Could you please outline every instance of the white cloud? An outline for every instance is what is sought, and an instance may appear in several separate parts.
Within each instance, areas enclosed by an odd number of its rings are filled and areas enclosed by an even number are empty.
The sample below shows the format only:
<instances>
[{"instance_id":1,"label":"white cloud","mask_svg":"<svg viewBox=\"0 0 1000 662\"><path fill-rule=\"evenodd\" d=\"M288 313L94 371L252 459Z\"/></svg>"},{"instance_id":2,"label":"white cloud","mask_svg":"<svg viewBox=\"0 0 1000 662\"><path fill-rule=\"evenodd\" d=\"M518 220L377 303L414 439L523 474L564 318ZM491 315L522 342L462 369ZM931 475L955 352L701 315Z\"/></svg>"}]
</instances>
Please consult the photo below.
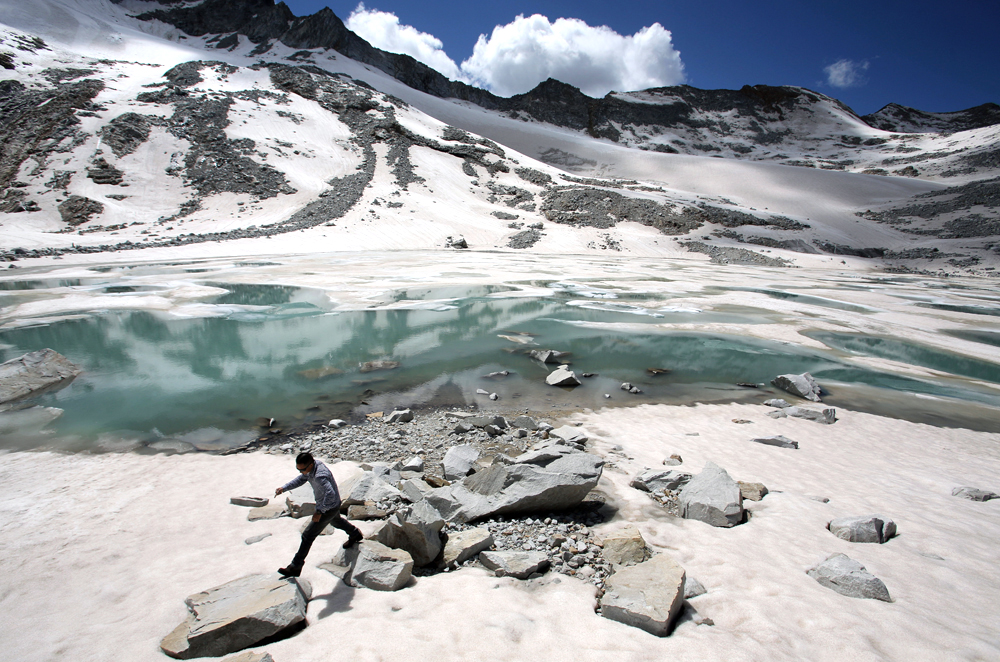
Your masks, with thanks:
<instances>
[{"instance_id":1,"label":"white cloud","mask_svg":"<svg viewBox=\"0 0 1000 662\"><path fill-rule=\"evenodd\" d=\"M550 77L575 86L590 96L599 97L612 90L625 91L680 84L686 80L679 52L674 49L670 32L656 22L632 35L624 36L605 26L593 27L578 19L558 19L553 22L543 15L517 16L511 23L495 27L490 36L480 35L471 57L458 66L444 51L442 42L434 36L401 24L394 14L366 8L362 2L348 17L345 25L379 49L408 54L452 79L475 84L504 97L525 92Z\"/></svg>"},{"instance_id":2,"label":"white cloud","mask_svg":"<svg viewBox=\"0 0 1000 662\"><path fill-rule=\"evenodd\" d=\"M465 80L458 66L443 50L443 43L432 35L419 31L410 25L400 25L398 17L394 14L377 10L368 10L362 2L355 9L348 17L344 25L376 47L386 51L410 55L415 59L429 66L453 80Z\"/></svg>"},{"instance_id":3,"label":"white cloud","mask_svg":"<svg viewBox=\"0 0 1000 662\"><path fill-rule=\"evenodd\" d=\"M862 75L869 67L869 61L854 61L846 59L842 59L824 68L824 71L827 75L827 82L830 86L838 88L846 88L864 85L868 80Z\"/></svg>"}]
</instances>

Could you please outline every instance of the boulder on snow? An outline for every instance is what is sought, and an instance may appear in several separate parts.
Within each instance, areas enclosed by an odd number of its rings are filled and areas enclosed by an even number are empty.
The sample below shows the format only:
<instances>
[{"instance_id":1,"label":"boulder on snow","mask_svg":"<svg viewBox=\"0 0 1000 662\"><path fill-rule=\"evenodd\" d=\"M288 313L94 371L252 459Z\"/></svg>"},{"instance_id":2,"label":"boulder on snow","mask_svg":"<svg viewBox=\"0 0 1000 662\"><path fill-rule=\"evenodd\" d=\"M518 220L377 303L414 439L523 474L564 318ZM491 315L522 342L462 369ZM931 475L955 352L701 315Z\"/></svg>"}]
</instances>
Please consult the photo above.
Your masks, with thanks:
<instances>
[{"instance_id":1,"label":"boulder on snow","mask_svg":"<svg viewBox=\"0 0 1000 662\"><path fill-rule=\"evenodd\" d=\"M484 551L479 554L479 562L486 568L495 572L497 576L509 576L518 579L526 579L535 573L543 573L549 566L549 558L544 552L520 551Z\"/></svg>"},{"instance_id":2,"label":"boulder on snow","mask_svg":"<svg viewBox=\"0 0 1000 662\"><path fill-rule=\"evenodd\" d=\"M682 517L702 521L717 527L731 527L741 523L744 514L741 493L738 485L725 470L708 461L702 472L693 478L681 491L679 497Z\"/></svg>"},{"instance_id":3,"label":"boulder on snow","mask_svg":"<svg viewBox=\"0 0 1000 662\"><path fill-rule=\"evenodd\" d=\"M988 500L1000 498L999 494L977 488L963 486L952 489L952 496L955 496L975 501L983 502Z\"/></svg>"},{"instance_id":4,"label":"boulder on snow","mask_svg":"<svg viewBox=\"0 0 1000 662\"><path fill-rule=\"evenodd\" d=\"M246 651L241 653L224 658L221 662L274 662L272 656L266 652L261 653L250 651Z\"/></svg>"},{"instance_id":5,"label":"boulder on snow","mask_svg":"<svg viewBox=\"0 0 1000 662\"><path fill-rule=\"evenodd\" d=\"M832 408L826 408L820 411L804 407L794 406L768 413L770 415L778 413L788 416L810 420L823 424L832 424L836 422L836 410Z\"/></svg>"},{"instance_id":6,"label":"boulder on snow","mask_svg":"<svg viewBox=\"0 0 1000 662\"><path fill-rule=\"evenodd\" d=\"M691 474L674 470L645 469L630 482L631 487L648 492L655 492L663 490L676 491L688 483L692 478Z\"/></svg>"},{"instance_id":7,"label":"boulder on snow","mask_svg":"<svg viewBox=\"0 0 1000 662\"><path fill-rule=\"evenodd\" d=\"M651 555L645 541L638 529L633 526L629 526L619 531L610 534L604 538L601 553L604 559L615 565L630 566L646 561Z\"/></svg>"},{"instance_id":8,"label":"boulder on snow","mask_svg":"<svg viewBox=\"0 0 1000 662\"><path fill-rule=\"evenodd\" d=\"M311 584L300 578L283 578L275 573L246 576L190 596L185 601L190 612L189 617L162 640L159 647L168 655L178 659L204 657L216 657L239 651L305 620L307 604L311 596Z\"/></svg>"},{"instance_id":9,"label":"boulder on snow","mask_svg":"<svg viewBox=\"0 0 1000 662\"><path fill-rule=\"evenodd\" d=\"M825 560L807 571L808 575L812 577L822 585L848 597L875 599L892 602L887 589L882 581L867 572L864 566L843 554L838 553L830 556Z\"/></svg>"},{"instance_id":10,"label":"boulder on snow","mask_svg":"<svg viewBox=\"0 0 1000 662\"><path fill-rule=\"evenodd\" d=\"M395 591L406 585L412 576L413 560L408 552L402 549L393 549L379 542L371 540L363 540L357 545L345 551L344 557L350 569L343 575L343 580L350 585L359 585L370 589L384 591Z\"/></svg>"},{"instance_id":11,"label":"boulder on snow","mask_svg":"<svg viewBox=\"0 0 1000 662\"><path fill-rule=\"evenodd\" d=\"M460 564L484 550L488 549L493 546L494 540L488 528L475 528L447 535L442 554L441 565L447 567Z\"/></svg>"},{"instance_id":12,"label":"boulder on snow","mask_svg":"<svg viewBox=\"0 0 1000 662\"><path fill-rule=\"evenodd\" d=\"M570 387L579 386L581 382L572 370L565 366L560 366L546 377L546 383L551 386Z\"/></svg>"},{"instance_id":13,"label":"boulder on snow","mask_svg":"<svg viewBox=\"0 0 1000 662\"><path fill-rule=\"evenodd\" d=\"M641 629L660 637L667 636L673 623L680 613L683 605L685 588L685 570L666 554L659 554L637 565L619 570L606 579L605 585L606 591L601 600L602 616Z\"/></svg>"},{"instance_id":14,"label":"boulder on snow","mask_svg":"<svg viewBox=\"0 0 1000 662\"><path fill-rule=\"evenodd\" d=\"M284 504L276 503L271 503L265 506L253 508L249 511L247 517L248 521L252 521L276 519L288 514L287 508Z\"/></svg>"},{"instance_id":15,"label":"boulder on snow","mask_svg":"<svg viewBox=\"0 0 1000 662\"><path fill-rule=\"evenodd\" d=\"M789 374L779 375L771 381L772 385L785 391L802 398L817 402L821 401L821 388L812 376L808 372L799 375Z\"/></svg>"},{"instance_id":16,"label":"boulder on snow","mask_svg":"<svg viewBox=\"0 0 1000 662\"><path fill-rule=\"evenodd\" d=\"M447 521L467 522L489 516L561 510L577 506L595 486L600 478L604 461L598 456L580 452L560 445L518 456L511 465L497 463L448 487L432 490L426 498L442 515Z\"/></svg>"},{"instance_id":17,"label":"boulder on snow","mask_svg":"<svg viewBox=\"0 0 1000 662\"><path fill-rule=\"evenodd\" d=\"M769 492L766 486L761 483L757 482L750 483L741 481L737 481L743 500L761 501Z\"/></svg>"},{"instance_id":18,"label":"boulder on snow","mask_svg":"<svg viewBox=\"0 0 1000 662\"><path fill-rule=\"evenodd\" d=\"M442 550L441 530L444 525L444 519L426 499L417 502L411 506L395 513L378 532L377 541L391 548L406 550L412 558L412 563L419 568L434 561Z\"/></svg>"},{"instance_id":19,"label":"boulder on snow","mask_svg":"<svg viewBox=\"0 0 1000 662\"><path fill-rule=\"evenodd\" d=\"M445 479L452 481L459 480L467 476L474 471L481 452L477 447L470 445L461 445L450 448L445 454L443 460L443 471Z\"/></svg>"},{"instance_id":20,"label":"boulder on snow","mask_svg":"<svg viewBox=\"0 0 1000 662\"><path fill-rule=\"evenodd\" d=\"M61 389L69 384L83 371L64 356L51 349L43 349L23 355L0 364L0 411L10 408L13 404L42 394Z\"/></svg>"},{"instance_id":21,"label":"boulder on snow","mask_svg":"<svg viewBox=\"0 0 1000 662\"><path fill-rule=\"evenodd\" d=\"M751 439L752 442L773 446L781 448L796 449L800 448L798 442L789 439L781 435L773 435L766 437L760 437Z\"/></svg>"},{"instance_id":22,"label":"boulder on snow","mask_svg":"<svg viewBox=\"0 0 1000 662\"><path fill-rule=\"evenodd\" d=\"M874 543L884 543L896 534L896 525L892 520L881 515L845 517L832 520L827 525L828 530L840 539L851 542Z\"/></svg>"}]
</instances>

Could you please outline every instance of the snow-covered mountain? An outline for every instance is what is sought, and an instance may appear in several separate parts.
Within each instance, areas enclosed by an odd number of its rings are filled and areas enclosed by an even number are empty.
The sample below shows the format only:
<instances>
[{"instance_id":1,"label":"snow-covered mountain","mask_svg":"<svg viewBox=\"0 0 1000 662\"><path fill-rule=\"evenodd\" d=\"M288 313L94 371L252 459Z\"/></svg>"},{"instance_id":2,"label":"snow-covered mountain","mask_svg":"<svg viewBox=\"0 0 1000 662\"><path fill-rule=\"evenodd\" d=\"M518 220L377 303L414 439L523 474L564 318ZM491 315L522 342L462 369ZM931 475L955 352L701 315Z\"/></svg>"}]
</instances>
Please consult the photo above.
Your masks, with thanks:
<instances>
[{"instance_id":1,"label":"snow-covered mountain","mask_svg":"<svg viewBox=\"0 0 1000 662\"><path fill-rule=\"evenodd\" d=\"M237 240L280 239L297 250L436 247L461 234L473 248L512 248L564 252L618 250L645 255L675 255L691 249L721 260L774 264L847 255L884 260L898 267L981 271L999 261L992 243L1000 232L1000 127L993 104L957 113L929 114L893 105L863 119L837 100L803 88L755 86L711 91L682 86L590 97L553 79L508 100L445 78L409 56L384 53L350 32L329 9L301 19L273 0L235 1L38 0L30 5L2 0L0 108L0 245L10 260L43 253L60 254Z\"/></svg>"}]
</instances>

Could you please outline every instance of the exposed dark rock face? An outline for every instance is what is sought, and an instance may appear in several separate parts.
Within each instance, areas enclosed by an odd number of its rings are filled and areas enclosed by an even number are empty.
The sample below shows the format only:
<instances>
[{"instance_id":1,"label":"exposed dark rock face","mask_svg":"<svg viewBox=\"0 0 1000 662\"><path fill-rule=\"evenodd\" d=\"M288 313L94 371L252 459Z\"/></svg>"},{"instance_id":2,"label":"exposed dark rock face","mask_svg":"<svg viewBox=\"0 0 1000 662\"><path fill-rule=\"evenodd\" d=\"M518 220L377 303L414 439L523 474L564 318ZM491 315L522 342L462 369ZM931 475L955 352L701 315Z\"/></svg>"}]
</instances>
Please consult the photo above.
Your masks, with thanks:
<instances>
[{"instance_id":1,"label":"exposed dark rock face","mask_svg":"<svg viewBox=\"0 0 1000 662\"><path fill-rule=\"evenodd\" d=\"M875 128L901 133L919 133L923 132L952 133L1000 124L1000 104L988 103L961 111L942 113L929 113L893 103L892 102L875 113L861 117L864 121Z\"/></svg>"},{"instance_id":2,"label":"exposed dark rock face","mask_svg":"<svg viewBox=\"0 0 1000 662\"><path fill-rule=\"evenodd\" d=\"M148 139L152 126L164 124L160 117L141 115L133 112L129 112L116 117L108 124L103 127L100 132L102 143L107 145L118 158L132 153L144 142Z\"/></svg>"},{"instance_id":3,"label":"exposed dark rock face","mask_svg":"<svg viewBox=\"0 0 1000 662\"><path fill-rule=\"evenodd\" d=\"M742 264L763 266L786 267L792 264L780 258L772 258L741 248L712 246L699 241L686 241L681 244L690 251L703 253L709 255L713 263L722 264Z\"/></svg>"},{"instance_id":4,"label":"exposed dark rock face","mask_svg":"<svg viewBox=\"0 0 1000 662\"><path fill-rule=\"evenodd\" d=\"M576 226L588 226L607 229L613 227L619 222L635 222L656 228L668 235L683 234L702 225L698 219L686 214L676 214L669 208L651 200L630 198L613 191L593 188L561 187L544 192L541 213L550 221Z\"/></svg>"},{"instance_id":5,"label":"exposed dark rock face","mask_svg":"<svg viewBox=\"0 0 1000 662\"><path fill-rule=\"evenodd\" d=\"M852 256L866 258L880 258L884 256L886 252L886 248L857 248L822 240L818 240L813 243L824 252L839 255Z\"/></svg>"},{"instance_id":6,"label":"exposed dark rock face","mask_svg":"<svg viewBox=\"0 0 1000 662\"><path fill-rule=\"evenodd\" d=\"M862 218L900 227L902 231L917 234L928 234L946 238L981 237L1000 234L1000 221L996 218L1000 205L1000 178L993 178L922 194L914 197L909 204L893 208L857 213Z\"/></svg>"},{"instance_id":7,"label":"exposed dark rock face","mask_svg":"<svg viewBox=\"0 0 1000 662\"><path fill-rule=\"evenodd\" d=\"M93 216L103 213L104 209L103 204L85 197L76 195L72 195L59 205L58 209L64 222L72 226L76 226L90 221Z\"/></svg>"},{"instance_id":8,"label":"exposed dark rock face","mask_svg":"<svg viewBox=\"0 0 1000 662\"><path fill-rule=\"evenodd\" d=\"M124 173L107 162L102 156L93 161L92 166L87 169L87 176L97 184L112 185L122 184Z\"/></svg>"},{"instance_id":9,"label":"exposed dark rock face","mask_svg":"<svg viewBox=\"0 0 1000 662\"><path fill-rule=\"evenodd\" d=\"M530 229L518 233L511 237L508 243L508 248L521 249L529 248L541 239L542 235L537 229Z\"/></svg>"}]
</instances>

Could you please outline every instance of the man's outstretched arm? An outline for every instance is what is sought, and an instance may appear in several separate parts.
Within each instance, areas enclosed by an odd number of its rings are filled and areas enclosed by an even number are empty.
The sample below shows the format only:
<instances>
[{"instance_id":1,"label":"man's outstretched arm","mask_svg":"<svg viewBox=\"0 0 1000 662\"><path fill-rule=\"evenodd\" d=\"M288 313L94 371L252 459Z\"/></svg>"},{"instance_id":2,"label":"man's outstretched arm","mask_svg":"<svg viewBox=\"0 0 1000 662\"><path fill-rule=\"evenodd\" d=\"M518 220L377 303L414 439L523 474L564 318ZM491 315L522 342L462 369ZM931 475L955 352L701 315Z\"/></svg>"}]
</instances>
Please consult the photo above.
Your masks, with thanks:
<instances>
[{"instance_id":1,"label":"man's outstretched arm","mask_svg":"<svg viewBox=\"0 0 1000 662\"><path fill-rule=\"evenodd\" d=\"M284 485L275 490L275 497L286 491L294 489L302 485L306 482L306 478L304 475L300 474Z\"/></svg>"}]
</instances>

